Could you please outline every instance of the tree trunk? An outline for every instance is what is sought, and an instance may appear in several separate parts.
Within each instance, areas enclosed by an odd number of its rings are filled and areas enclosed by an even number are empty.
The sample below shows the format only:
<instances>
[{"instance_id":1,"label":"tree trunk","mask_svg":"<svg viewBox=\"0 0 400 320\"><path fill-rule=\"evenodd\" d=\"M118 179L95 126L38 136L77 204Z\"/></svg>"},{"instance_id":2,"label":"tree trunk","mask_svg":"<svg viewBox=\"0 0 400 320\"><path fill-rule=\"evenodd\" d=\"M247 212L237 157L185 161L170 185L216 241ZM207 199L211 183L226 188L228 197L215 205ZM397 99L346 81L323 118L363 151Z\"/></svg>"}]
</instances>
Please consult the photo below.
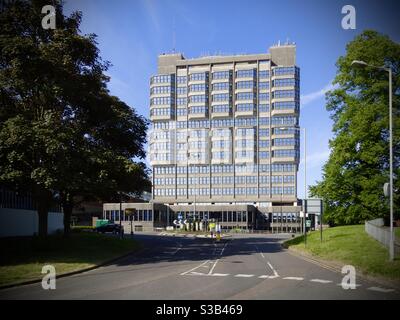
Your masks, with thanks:
<instances>
[{"instance_id":1,"label":"tree trunk","mask_svg":"<svg viewBox=\"0 0 400 320\"><path fill-rule=\"evenodd\" d=\"M62 203L64 218L64 235L65 237L69 237L71 229L70 224L71 226L71 218L73 206L74 205L70 202L72 201L65 201Z\"/></svg>"}]
</instances>

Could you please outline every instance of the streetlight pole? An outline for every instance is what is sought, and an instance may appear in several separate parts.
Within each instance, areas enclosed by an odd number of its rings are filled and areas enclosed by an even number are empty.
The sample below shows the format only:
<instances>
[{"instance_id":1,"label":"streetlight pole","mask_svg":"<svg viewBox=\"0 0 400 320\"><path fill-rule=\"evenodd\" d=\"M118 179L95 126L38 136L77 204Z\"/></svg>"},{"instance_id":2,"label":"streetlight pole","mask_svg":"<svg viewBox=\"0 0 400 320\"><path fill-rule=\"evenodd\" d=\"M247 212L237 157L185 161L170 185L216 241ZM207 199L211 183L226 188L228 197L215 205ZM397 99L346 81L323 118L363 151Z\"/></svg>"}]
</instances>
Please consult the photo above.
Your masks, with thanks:
<instances>
[{"instance_id":1,"label":"streetlight pole","mask_svg":"<svg viewBox=\"0 0 400 320\"><path fill-rule=\"evenodd\" d=\"M390 174L389 181L389 193L390 201L389 199L390 213L390 248L389 246L390 260L393 261L394 259L394 240L393 217L393 133L392 104L392 71L391 67L379 67L367 64L366 62L357 60L351 62L351 67L356 65L364 67L369 67L388 72L389 78L389 149L389 153L390 171L389 176Z\"/></svg>"},{"instance_id":2,"label":"streetlight pole","mask_svg":"<svg viewBox=\"0 0 400 320\"><path fill-rule=\"evenodd\" d=\"M303 210L304 218L304 234L305 246L307 243L307 238L306 215L307 217L306 210L307 212L306 207L307 189L307 185L306 174L307 172L306 167L307 169L306 162L307 164L306 151L307 151L306 144L307 139L306 138L306 129L305 127L303 128L304 132L304 206Z\"/></svg>"}]
</instances>

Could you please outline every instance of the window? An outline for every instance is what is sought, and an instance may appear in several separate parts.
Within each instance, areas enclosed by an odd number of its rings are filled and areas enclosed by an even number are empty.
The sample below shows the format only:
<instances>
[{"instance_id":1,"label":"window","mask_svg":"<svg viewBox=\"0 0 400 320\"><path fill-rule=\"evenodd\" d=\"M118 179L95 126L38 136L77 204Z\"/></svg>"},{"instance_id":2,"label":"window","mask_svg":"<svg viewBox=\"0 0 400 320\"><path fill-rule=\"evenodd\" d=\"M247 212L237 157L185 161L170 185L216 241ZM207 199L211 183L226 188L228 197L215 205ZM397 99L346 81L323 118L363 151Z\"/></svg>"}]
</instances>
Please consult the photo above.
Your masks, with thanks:
<instances>
[{"instance_id":1,"label":"window","mask_svg":"<svg viewBox=\"0 0 400 320\"><path fill-rule=\"evenodd\" d=\"M267 151L260 151L259 154L259 158L261 159L265 159L269 158L269 152Z\"/></svg>"},{"instance_id":2,"label":"window","mask_svg":"<svg viewBox=\"0 0 400 320\"><path fill-rule=\"evenodd\" d=\"M260 128L259 131L259 136L262 137L268 137L269 135L269 129Z\"/></svg>"},{"instance_id":3,"label":"window","mask_svg":"<svg viewBox=\"0 0 400 320\"><path fill-rule=\"evenodd\" d=\"M230 77L230 71L216 71L218 72L213 72L212 75L212 79L229 79Z\"/></svg>"},{"instance_id":4,"label":"window","mask_svg":"<svg viewBox=\"0 0 400 320\"><path fill-rule=\"evenodd\" d=\"M177 98L177 103L178 107L180 105L185 105L186 107L187 102L187 98Z\"/></svg>"},{"instance_id":5,"label":"window","mask_svg":"<svg viewBox=\"0 0 400 320\"><path fill-rule=\"evenodd\" d=\"M212 101L218 101L216 102L225 101L229 101L231 100L231 96L228 94L213 94L212 97Z\"/></svg>"},{"instance_id":6,"label":"window","mask_svg":"<svg viewBox=\"0 0 400 320\"><path fill-rule=\"evenodd\" d=\"M189 91L194 92L204 91L208 90L208 85L204 84L193 84L189 86Z\"/></svg>"},{"instance_id":7,"label":"window","mask_svg":"<svg viewBox=\"0 0 400 320\"><path fill-rule=\"evenodd\" d=\"M156 75L158 76L153 76L151 79L151 84L166 83L172 83L174 80L174 75Z\"/></svg>"},{"instance_id":8,"label":"window","mask_svg":"<svg viewBox=\"0 0 400 320\"><path fill-rule=\"evenodd\" d=\"M294 98L296 95L295 90L278 90L274 92L273 93L273 97L276 98Z\"/></svg>"},{"instance_id":9,"label":"window","mask_svg":"<svg viewBox=\"0 0 400 320\"><path fill-rule=\"evenodd\" d=\"M174 112L174 110L169 108L155 108L150 110L150 115L153 116L171 116Z\"/></svg>"},{"instance_id":10,"label":"window","mask_svg":"<svg viewBox=\"0 0 400 320\"><path fill-rule=\"evenodd\" d=\"M219 90L229 90L231 86L230 86L229 82L222 82L218 83L214 83L212 86L212 90L218 91Z\"/></svg>"},{"instance_id":11,"label":"window","mask_svg":"<svg viewBox=\"0 0 400 320\"><path fill-rule=\"evenodd\" d=\"M156 97L158 98L153 98L150 100L150 104L153 105L165 105L174 104L174 99L173 99L170 97Z\"/></svg>"},{"instance_id":12,"label":"window","mask_svg":"<svg viewBox=\"0 0 400 320\"><path fill-rule=\"evenodd\" d=\"M189 97L189 102L192 103L201 103L208 102L208 95L194 95Z\"/></svg>"},{"instance_id":13,"label":"window","mask_svg":"<svg viewBox=\"0 0 400 320\"><path fill-rule=\"evenodd\" d=\"M275 76L286 75L290 75L295 74L296 70L295 71L295 67L275 67L273 70Z\"/></svg>"},{"instance_id":14,"label":"window","mask_svg":"<svg viewBox=\"0 0 400 320\"><path fill-rule=\"evenodd\" d=\"M277 146L293 146L297 144L298 142L298 140L293 138L276 138L278 139L274 139L274 145Z\"/></svg>"},{"instance_id":15,"label":"window","mask_svg":"<svg viewBox=\"0 0 400 320\"><path fill-rule=\"evenodd\" d=\"M262 148L269 147L269 140L260 140L259 143L259 147Z\"/></svg>"},{"instance_id":16,"label":"window","mask_svg":"<svg viewBox=\"0 0 400 320\"><path fill-rule=\"evenodd\" d=\"M236 107L236 111L239 112L248 111L252 111L250 112L254 111L255 107L255 105L253 104L237 104Z\"/></svg>"},{"instance_id":17,"label":"window","mask_svg":"<svg viewBox=\"0 0 400 320\"><path fill-rule=\"evenodd\" d=\"M297 82L294 78L285 78L283 79L277 79L273 81L273 86L276 87L283 87L294 86L298 84L298 80Z\"/></svg>"},{"instance_id":18,"label":"window","mask_svg":"<svg viewBox=\"0 0 400 320\"><path fill-rule=\"evenodd\" d=\"M287 157L298 157L298 151L293 149L284 149L282 150L276 150L273 152L273 156L278 158Z\"/></svg>"},{"instance_id":19,"label":"window","mask_svg":"<svg viewBox=\"0 0 400 320\"><path fill-rule=\"evenodd\" d=\"M255 84L257 84L253 81L240 81L236 83L236 89L251 89L255 88Z\"/></svg>"},{"instance_id":20,"label":"window","mask_svg":"<svg viewBox=\"0 0 400 320\"><path fill-rule=\"evenodd\" d=\"M299 133L297 132L299 131L295 128L291 127L288 127L283 129L279 128L274 128L273 131L275 135L291 135Z\"/></svg>"},{"instance_id":21,"label":"window","mask_svg":"<svg viewBox=\"0 0 400 320\"><path fill-rule=\"evenodd\" d=\"M210 121L213 128L219 128L228 127L232 127L233 125L233 119L214 119Z\"/></svg>"},{"instance_id":22,"label":"window","mask_svg":"<svg viewBox=\"0 0 400 320\"><path fill-rule=\"evenodd\" d=\"M152 87L150 91L151 94L161 94L170 93L173 89L172 90L171 86L158 86L156 87Z\"/></svg>"},{"instance_id":23,"label":"window","mask_svg":"<svg viewBox=\"0 0 400 320\"><path fill-rule=\"evenodd\" d=\"M264 79L269 78L270 74L268 70L261 70L263 71L259 71L259 79Z\"/></svg>"},{"instance_id":24,"label":"window","mask_svg":"<svg viewBox=\"0 0 400 320\"><path fill-rule=\"evenodd\" d=\"M297 108L296 107L297 103L294 101L283 101L281 102L277 102L273 103L273 109L276 110L290 110L299 109Z\"/></svg>"},{"instance_id":25,"label":"window","mask_svg":"<svg viewBox=\"0 0 400 320\"><path fill-rule=\"evenodd\" d=\"M208 73L204 72L200 72L202 73L195 73L189 74L191 75L189 77L190 81L203 81L207 79L208 77Z\"/></svg>"},{"instance_id":26,"label":"window","mask_svg":"<svg viewBox=\"0 0 400 320\"><path fill-rule=\"evenodd\" d=\"M177 87L177 94L180 95L185 95L187 92L187 87Z\"/></svg>"},{"instance_id":27,"label":"window","mask_svg":"<svg viewBox=\"0 0 400 320\"><path fill-rule=\"evenodd\" d=\"M257 119L253 117L251 118L239 118L235 120L235 122L237 126L256 126L257 122Z\"/></svg>"},{"instance_id":28,"label":"window","mask_svg":"<svg viewBox=\"0 0 400 320\"><path fill-rule=\"evenodd\" d=\"M208 107L204 106L192 106L190 109L190 113L193 114L198 114L207 113L208 111Z\"/></svg>"},{"instance_id":29,"label":"window","mask_svg":"<svg viewBox=\"0 0 400 320\"><path fill-rule=\"evenodd\" d=\"M240 70L236 71L236 77L239 78L254 77L255 75L255 73L256 69L250 69L248 70Z\"/></svg>"},{"instance_id":30,"label":"window","mask_svg":"<svg viewBox=\"0 0 400 320\"><path fill-rule=\"evenodd\" d=\"M187 114L187 109L185 108L178 108L177 111L177 116L186 116Z\"/></svg>"},{"instance_id":31,"label":"window","mask_svg":"<svg viewBox=\"0 0 400 320\"><path fill-rule=\"evenodd\" d=\"M230 106L228 105L216 105L212 107L212 111L215 113L223 113L230 112Z\"/></svg>"},{"instance_id":32,"label":"window","mask_svg":"<svg viewBox=\"0 0 400 320\"><path fill-rule=\"evenodd\" d=\"M259 82L259 87L258 85L259 90L262 90L269 89L270 85L269 87L269 82L265 82L265 81L263 82Z\"/></svg>"},{"instance_id":33,"label":"window","mask_svg":"<svg viewBox=\"0 0 400 320\"><path fill-rule=\"evenodd\" d=\"M259 104L259 112L269 112L269 104Z\"/></svg>"},{"instance_id":34,"label":"window","mask_svg":"<svg viewBox=\"0 0 400 320\"><path fill-rule=\"evenodd\" d=\"M271 124L276 125L297 125L297 121L298 121L296 117L292 116L282 116L278 117L272 117L271 122Z\"/></svg>"},{"instance_id":35,"label":"window","mask_svg":"<svg viewBox=\"0 0 400 320\"><path fill-rule=\"evenodd\" d=\"M269 93L259 93L259 100L262 101L269 100Z\"/></svg>"},{"instance_id":36,"label":"window","mask_svg":"<svg viewBox=\"0 0 400 320\"><path fill-rule=\"evenodd\" d=\"M269 122L270 118L268 117L259 117L259 125L269 125Z\"/></svg>"},{"instance_id":37,"label":"window","mask_svg":"<svg viewBox=\"0 0 400 320\"><path fill-rule=\"evenodd\" d=\"M236 96L236 100L252 100L256 97L254 97L254 93L250 92L243 92L241 93L237 93Z\"/></svg>"},{"instance_id":38,"label":"window","mask_svg":"<svg viewBox=\"0 0 400 320\"><path fill-rule=\"evenodd\" d=\"M185 76L178 76L177 79L177 84L186 84L187 80L187 77Z\"/></svg>"}]
</instances>

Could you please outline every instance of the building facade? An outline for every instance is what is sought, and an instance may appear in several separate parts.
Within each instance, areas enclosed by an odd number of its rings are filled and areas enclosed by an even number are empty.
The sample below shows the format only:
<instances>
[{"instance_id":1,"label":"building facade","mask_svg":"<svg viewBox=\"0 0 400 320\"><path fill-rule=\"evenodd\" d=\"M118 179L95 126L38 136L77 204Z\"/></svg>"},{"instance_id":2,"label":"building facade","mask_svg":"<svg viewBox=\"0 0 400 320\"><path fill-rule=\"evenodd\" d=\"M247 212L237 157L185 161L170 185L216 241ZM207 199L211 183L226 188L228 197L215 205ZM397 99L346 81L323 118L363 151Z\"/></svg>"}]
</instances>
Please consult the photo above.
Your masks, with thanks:
<instances>
[{"instance_id":1,"label":"building facade","mask_svg":"<svg viewBox=\"0 0 400 320\"><path fill-rule=\"evenodd\" d=\"M300 99L300 72L296 64L296 45L278 45L270 48L268 53L246 55L212 56L186 60L182 54L163 54L158 57L158 73L150 78L150 112L151 128L149 136L149 153L152 170L152 202L166 205L173 214L196 220L208 220L212 216L227 228L245 226L253 228L272 228L283 223L298 224L300 208L297 204L297 175L300 153L299 109Z\"/></svg>"}]
</instances>

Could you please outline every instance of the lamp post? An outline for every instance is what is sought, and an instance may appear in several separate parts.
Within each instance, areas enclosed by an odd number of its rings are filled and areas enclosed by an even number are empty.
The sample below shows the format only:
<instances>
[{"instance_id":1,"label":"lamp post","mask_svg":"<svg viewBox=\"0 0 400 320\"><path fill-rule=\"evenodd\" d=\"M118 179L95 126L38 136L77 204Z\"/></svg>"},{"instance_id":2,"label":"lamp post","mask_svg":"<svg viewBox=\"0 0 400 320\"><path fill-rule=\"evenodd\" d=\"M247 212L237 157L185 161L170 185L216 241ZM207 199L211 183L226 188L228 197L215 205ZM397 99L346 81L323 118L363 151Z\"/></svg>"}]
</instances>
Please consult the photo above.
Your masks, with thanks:
<instances>
[{"instance_id":1,"label":"lamp post","mask_svg":"<svg viewBox=\"0 0 400 320\"><path fill-rule=\"evenodd\" d=\"M393 131L392 108L392 69L389 67L381 67L370 65L363 61L355 60L351 62L351 66L371 67L379 70L388 72L389 78L389 139L389 158L390 166L389 189L389 193L390 201L389 199L390 213L390 246L389 250L390 254L390 260L393 261L394 259L394 240L393 217L393 136L392 129Z\"/></svg>"}]
</instances>

